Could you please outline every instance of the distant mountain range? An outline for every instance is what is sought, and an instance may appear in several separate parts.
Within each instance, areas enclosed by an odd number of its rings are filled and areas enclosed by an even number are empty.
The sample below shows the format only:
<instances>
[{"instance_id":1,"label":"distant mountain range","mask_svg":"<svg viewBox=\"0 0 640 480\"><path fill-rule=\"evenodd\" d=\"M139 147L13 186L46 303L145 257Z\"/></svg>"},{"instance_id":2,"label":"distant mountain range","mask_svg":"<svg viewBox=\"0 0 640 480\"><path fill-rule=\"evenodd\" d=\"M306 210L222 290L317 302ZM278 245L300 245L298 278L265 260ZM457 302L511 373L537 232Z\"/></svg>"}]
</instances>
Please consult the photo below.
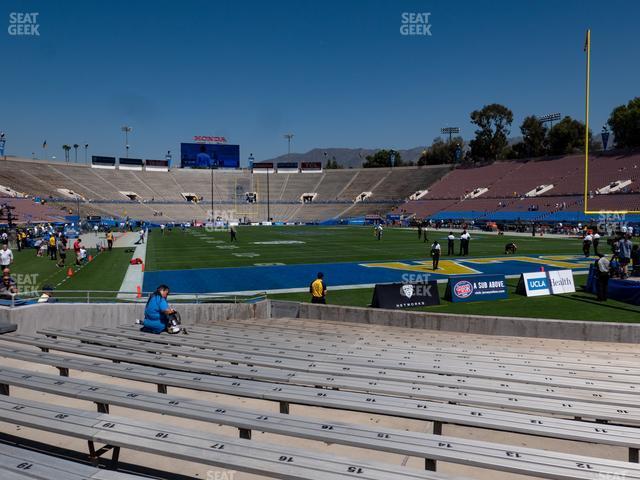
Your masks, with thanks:
<instances>
[{"instance_id":1,"label":"distant mountain range","mask_svg":"<svg viewBox=\"0 0 640 480\"><path fill-rule=\"evenodd\" d=\"M335 159L337 163L345 168L360 168L366 157L375 153L381 149L372 149L328 148L316 148L304 153L294 153L282 155L265 161L270 162L322 162L323 167L327 161ZM429 147L421 146L408 149L396 149L400 154L403 161L408 161L417 162L423 151Z\"/></svg>"}]
</instances>

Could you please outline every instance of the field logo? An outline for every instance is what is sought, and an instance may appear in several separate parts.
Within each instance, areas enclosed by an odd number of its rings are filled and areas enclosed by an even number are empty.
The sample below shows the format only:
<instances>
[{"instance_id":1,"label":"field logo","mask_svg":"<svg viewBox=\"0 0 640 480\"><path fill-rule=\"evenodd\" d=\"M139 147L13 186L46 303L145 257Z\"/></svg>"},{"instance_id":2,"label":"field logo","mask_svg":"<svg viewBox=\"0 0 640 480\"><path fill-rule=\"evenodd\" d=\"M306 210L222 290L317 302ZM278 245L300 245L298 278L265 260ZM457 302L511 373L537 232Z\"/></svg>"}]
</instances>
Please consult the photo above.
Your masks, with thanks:
<instances>
[{"instance_id":1,"label":"field logo","mask_svg":"<svg viewBox=\"0 0 640 480\"><path fill-rule=\"evenodd\" d=\"M404 36L432 36L430 19L431 13L429 12L402 12L401 17L400 34Z\"/></svg>"},{"instance_id":2,"label":"field logo","mask_svg":"<svg viewBox=\"0 0 640 480\"><path fill-rule=\"evenodd\" d=\"M468 281L461 281L455 285L454 289L454 293L456 297L464 299L470 297L473 293L473 285Z\"/></svg>"},{"instance_id":3,"label":"field logo","mask_svg":"<svg viewBox=\"0 0 640 480\"><path fill-rule=\"evenodd\" d=\"M11 12L9 15L9 25L7 30L9 35L14 36L40 36L38 18L40 12Z\"/></svg>"},{"instance_id":4,"label":"field logo","mask_svg":"<svg viewBox=\"0 0 640 480\"><path fill-rule=\"evenodd\" d=\"M413 296L414 292L414 286L410 284L404 284L406 285L402 285L401 292L401 294L409 299Z\"/></svg>"}]
</instances>

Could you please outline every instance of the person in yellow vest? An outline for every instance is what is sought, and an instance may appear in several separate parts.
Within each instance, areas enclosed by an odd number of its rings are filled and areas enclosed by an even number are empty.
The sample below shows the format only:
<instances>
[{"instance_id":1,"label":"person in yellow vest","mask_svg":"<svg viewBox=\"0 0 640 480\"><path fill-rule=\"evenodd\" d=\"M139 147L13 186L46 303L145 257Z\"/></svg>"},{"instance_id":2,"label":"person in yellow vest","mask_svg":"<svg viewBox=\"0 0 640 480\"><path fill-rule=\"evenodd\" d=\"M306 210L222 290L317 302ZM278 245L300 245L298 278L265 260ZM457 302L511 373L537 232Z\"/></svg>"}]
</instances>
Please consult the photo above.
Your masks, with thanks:
<instances>
[{"instance_id":1,"label":"person in yellow vest","mask_svg":"<svg viewBox=\"0 0 640 480\"><path fill-rule=\"evenodd\" d=\"M322 272L318 272L316 280L311 283L310 288L310 293L312 297L311 303L326 304L326 285L323 279L324 276Z\"/></svg>"},{"instance_id":2,"label":"person in yellow vest","mask_svg":"<svg viewBox=\"0 0 640 480\"><path fill-rule=\"evenodd\" d=\"M48 241L49 251L51 261L52 260L57 260L56 239L54 234L52 232Z\"/></svg>"},{"instance_id":3,"label":"person in yellow vest","mask_svg":"<svg viewBox=\"0 0 640 480\"><path fill-rule=\"evenodd\" d=\"M113 246L113 241L114 239L113 234L111 230L109 230L106 236L108 246L108 250L111 251Z\"/></svg>"}]
</instances>

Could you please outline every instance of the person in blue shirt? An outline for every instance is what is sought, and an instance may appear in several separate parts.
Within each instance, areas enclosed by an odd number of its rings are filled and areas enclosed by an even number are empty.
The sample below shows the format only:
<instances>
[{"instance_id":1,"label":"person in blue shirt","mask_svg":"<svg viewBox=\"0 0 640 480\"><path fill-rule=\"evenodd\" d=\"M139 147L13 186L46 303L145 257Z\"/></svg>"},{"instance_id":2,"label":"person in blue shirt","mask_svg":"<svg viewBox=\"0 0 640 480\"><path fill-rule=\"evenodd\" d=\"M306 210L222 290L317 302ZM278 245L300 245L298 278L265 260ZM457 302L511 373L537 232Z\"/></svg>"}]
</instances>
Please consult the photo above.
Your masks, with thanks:
<instances>
[{"instance_id":1,"label":"person in blue shirt","mask_svg":"<svg viewBox=\"0 0 640 480\"><path fill-rule=\"evenodd\" d=\"M166 285L159 285L155 292L150 295L145 308L145 315L143 323L142 331L153 333L161 333L167 329L168 317L166 317L176 311L170 307L167 301L167 297L169 293L169 287Z\"/></svg>"}]
</instances>

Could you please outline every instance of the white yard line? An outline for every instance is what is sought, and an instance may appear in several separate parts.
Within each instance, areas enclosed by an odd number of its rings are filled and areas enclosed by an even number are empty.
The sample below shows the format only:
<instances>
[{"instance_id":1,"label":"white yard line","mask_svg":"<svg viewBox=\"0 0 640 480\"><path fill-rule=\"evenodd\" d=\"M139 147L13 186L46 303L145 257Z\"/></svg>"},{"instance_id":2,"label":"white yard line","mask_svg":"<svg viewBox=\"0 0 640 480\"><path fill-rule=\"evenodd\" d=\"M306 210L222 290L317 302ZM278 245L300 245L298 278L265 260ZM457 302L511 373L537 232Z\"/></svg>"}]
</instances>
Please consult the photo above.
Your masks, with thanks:
<instances>
[{"instance_id":1,"label":"white yard line","mask_svg":"<svg viewBox=\"0 0 640 480\"><path fill-rule=\"evenodd\" d=\"M138 287L142 288L144 276L143 266L146 261L147 234L145 234L145 242L136 246L132 258L141 258L144 264L140 265L129 265L121 286L119 290L121 292L137 292ZM139 234L135 232L128 232L117 240L121 240L120 247L124 244L128 244L132 245L135 240L139 239ZM119 293L117 299L135 300L137 297L137 293Z\"/></svg>"}]
</instances>

